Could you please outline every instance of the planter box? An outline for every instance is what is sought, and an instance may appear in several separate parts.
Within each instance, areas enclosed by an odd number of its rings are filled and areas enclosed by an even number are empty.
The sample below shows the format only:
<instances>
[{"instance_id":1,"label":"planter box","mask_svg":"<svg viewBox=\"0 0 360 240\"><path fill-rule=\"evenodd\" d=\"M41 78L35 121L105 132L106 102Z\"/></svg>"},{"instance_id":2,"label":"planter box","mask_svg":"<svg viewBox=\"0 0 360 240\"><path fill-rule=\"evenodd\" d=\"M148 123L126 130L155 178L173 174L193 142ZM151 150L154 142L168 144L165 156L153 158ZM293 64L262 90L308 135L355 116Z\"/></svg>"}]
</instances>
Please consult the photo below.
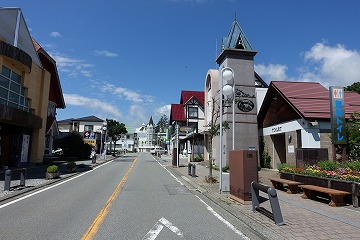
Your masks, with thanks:
<instances>
[{"instance_id":1,"label":"planter box","mask_svg":"<svg viewBox=\"0 0 360 240\"><path fill-rule=\"evenodd\" d=\"M289 173L280 172L280 178L301 182L304 184L308 185L312 185L329 188L345 191L350 192L352 196L346 197L345 196L345 201L350 204L351 204L355 207L359 207L360 189L360 184L356 182L346 181L338 179L318 177L303 175L299 174Z\"/></svg>"},{"instance_id":2,"label":"planter box","mask_svg":"<svg viewBox=\"0 0 360 240\"><path fill-rule=\"evenodd\" d=\"M59 177L60 176L60 172L58 171L59 172L52 173L46 172L46 179L54 179Z\"/></svg>"}]
</instances>

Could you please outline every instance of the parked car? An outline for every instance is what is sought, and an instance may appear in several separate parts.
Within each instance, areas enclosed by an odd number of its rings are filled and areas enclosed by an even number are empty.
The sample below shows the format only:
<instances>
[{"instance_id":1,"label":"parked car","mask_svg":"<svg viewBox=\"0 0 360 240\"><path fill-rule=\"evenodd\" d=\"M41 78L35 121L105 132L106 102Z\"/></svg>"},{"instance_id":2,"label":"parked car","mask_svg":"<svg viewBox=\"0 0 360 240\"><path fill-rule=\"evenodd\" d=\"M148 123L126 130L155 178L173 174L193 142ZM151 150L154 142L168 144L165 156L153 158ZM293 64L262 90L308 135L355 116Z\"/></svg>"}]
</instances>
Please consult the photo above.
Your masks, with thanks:
<instances>
[{"instance_id":1,"label":"parked car","mask_svg":"<svg viewBox=\"0 0 360 240\"><path fill-rule=\"evenodd\" d=\"M167 150L161 147L154 147L156 148L152 148L150 151L151 154L166 154L167 152Z\"/></svg>"}]
</instances>

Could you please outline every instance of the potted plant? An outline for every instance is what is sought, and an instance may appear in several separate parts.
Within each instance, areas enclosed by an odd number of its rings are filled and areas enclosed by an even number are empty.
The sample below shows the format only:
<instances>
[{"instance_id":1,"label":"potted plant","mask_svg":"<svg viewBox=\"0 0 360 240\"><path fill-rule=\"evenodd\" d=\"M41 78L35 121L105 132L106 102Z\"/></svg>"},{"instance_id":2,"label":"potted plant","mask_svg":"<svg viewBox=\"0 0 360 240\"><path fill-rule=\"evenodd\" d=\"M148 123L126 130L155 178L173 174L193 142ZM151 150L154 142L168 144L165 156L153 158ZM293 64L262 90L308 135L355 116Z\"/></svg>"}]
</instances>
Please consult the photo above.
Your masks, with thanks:
<instances>
[{"instance_id":1,"label":"potted plant","mask_svg":"<svg viewBox=\"0 0 360 240\"><path fill-rule=\"evenodd\" d=\"M66 166L67 170L67 171L71 173L76 171L76 166L77 166L75 162L71 161L69 161Z\"/></svg>"},{"instance_id":2,"label":"potted plant","mask_svg":"<svg viewBox=\"0 0 360 240\"><path fill-rule=\"evenodd\" d=\"M59 166L53 165L49 166L48 167L46 173L46 179L52 179L57 178L61 175L60 174L58 167Z\"/></svg>"}]
</instances>

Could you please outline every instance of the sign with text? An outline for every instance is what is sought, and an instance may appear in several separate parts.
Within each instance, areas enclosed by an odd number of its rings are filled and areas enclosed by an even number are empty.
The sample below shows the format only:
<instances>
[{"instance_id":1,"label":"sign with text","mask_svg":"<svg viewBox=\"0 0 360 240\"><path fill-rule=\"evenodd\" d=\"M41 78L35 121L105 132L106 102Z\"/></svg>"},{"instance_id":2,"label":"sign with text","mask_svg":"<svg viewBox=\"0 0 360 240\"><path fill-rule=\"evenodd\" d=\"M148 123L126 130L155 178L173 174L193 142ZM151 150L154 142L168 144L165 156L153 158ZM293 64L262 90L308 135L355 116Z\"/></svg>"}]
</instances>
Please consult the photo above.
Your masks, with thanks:
<instances>
[{"instance_id":1,"label":"sign with text","mask_svg":"<svg viewBox=\"0 0 360 240\"><path fill-rule=\"evenodd\" d=\"M332 143L335 144L346 144L347 142L346 135L345 130L346 132L345 125L346 124L345 117L344 95L344 91L342 87L337 87L333 86L329 88L330 96L330 111L331 123Z\"/></svg>"},{"instance_id":2,"label":"sign with text","mask_svg":"<svg viewBox=\"0 0 360 240\"><path fill-rule=\"evenodd\" d=\"M180 126L180 132L192 132L193 130L193 128L191 127L186 126L182 126L181 128Z\"/></svg>"},{"instance_id":3,"label":"sign with text","mask_svg":"<svg viewBox=\"0 0 360 240\"><path fill-rule=\"evenodd\" d=\"M96 146L96 140L92 139L83 139L84 142L92 146Z\"/></svg>"}]
</instances>

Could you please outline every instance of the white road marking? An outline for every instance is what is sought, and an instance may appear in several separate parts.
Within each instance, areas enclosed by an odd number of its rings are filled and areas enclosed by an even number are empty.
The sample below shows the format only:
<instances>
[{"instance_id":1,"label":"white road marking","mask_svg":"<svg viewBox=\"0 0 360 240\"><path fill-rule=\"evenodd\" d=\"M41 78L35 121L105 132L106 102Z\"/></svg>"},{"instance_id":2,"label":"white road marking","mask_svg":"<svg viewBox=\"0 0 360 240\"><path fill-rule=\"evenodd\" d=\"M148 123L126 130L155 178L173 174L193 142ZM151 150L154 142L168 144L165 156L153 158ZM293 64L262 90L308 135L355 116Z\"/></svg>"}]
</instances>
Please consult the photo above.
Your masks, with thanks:
<instances>
[{"instance_id":1,"label":"white road marking","mask_svg":"<svg viewBox=\"0 0 360 240\"><path fill-rule=\"evenodd\" d=\"M58 186L75 179L91 172L98 168L103 166L113 161L114 160L111 160L105 163L100 165L93 169L75 176L63 181L40 190L29 194L20 198L14 200L5 204L1 205L0 204L0 209L8 206L25 199L38 194L45 191L53 188Z\"/></svg>"},{"instance_id":2,"label":"white road marking","mask_svg":"<svg viewBox=\"0 0 360 240\"><path fill-rule=\"evenodd\" d=\"M152 240L156 239L156 238L163 228L164 226L157 222L151 230L144 236L143 240Z\"/></svg>"},{"instance_id":3,"label":"white road marking","mask_svg":"<svg viewBox=\"0 0 360 240\"><path fill-rule=\"evenodd\" d=\"M190 182L190 179L186 178L188 177L182 176L181 176L185 181Z\"/></svg>"},{"instance_id":4,"label":"white road marking","mask_svg":"<svg viewBox=\"0 0 360 240\"><path fill-rule=\"evenodd\" d=\"M176 181L182 185L185 185L179 180L178 179L178 178L171 173L167 168L166 170L166 167L159 162L155 157L153 157L158 163L161 167L165 169Z\"/></svg>"},{"instance_id":5,"label":"white road marking","mask_svg":"<svg viewBox=\"0 0 360 240\"><path fill-rule=\"evenodd\" d=\"M144 237L142 240L152 240L156 239L159 234L163 228L164 226L181 238L183 238L183 235L180 230L169 221L166 219L162 217Z\"/></svg>"},{"instance_id":6,"label":"white road marking","mask_svg":"<svg viewBox=\"0 0 360 240\"><path fill-rule=\"evenodd\" d=\"M200 201L201 202L205 205L210 212L221 221L232 230L237 234L241 236L244 239L249 240L251 240L247 237L241 232L234 227L231 223L226 220L216 212L206 203L202 200L199 196L195 195Z\"/></svg>"}]
</instances>

